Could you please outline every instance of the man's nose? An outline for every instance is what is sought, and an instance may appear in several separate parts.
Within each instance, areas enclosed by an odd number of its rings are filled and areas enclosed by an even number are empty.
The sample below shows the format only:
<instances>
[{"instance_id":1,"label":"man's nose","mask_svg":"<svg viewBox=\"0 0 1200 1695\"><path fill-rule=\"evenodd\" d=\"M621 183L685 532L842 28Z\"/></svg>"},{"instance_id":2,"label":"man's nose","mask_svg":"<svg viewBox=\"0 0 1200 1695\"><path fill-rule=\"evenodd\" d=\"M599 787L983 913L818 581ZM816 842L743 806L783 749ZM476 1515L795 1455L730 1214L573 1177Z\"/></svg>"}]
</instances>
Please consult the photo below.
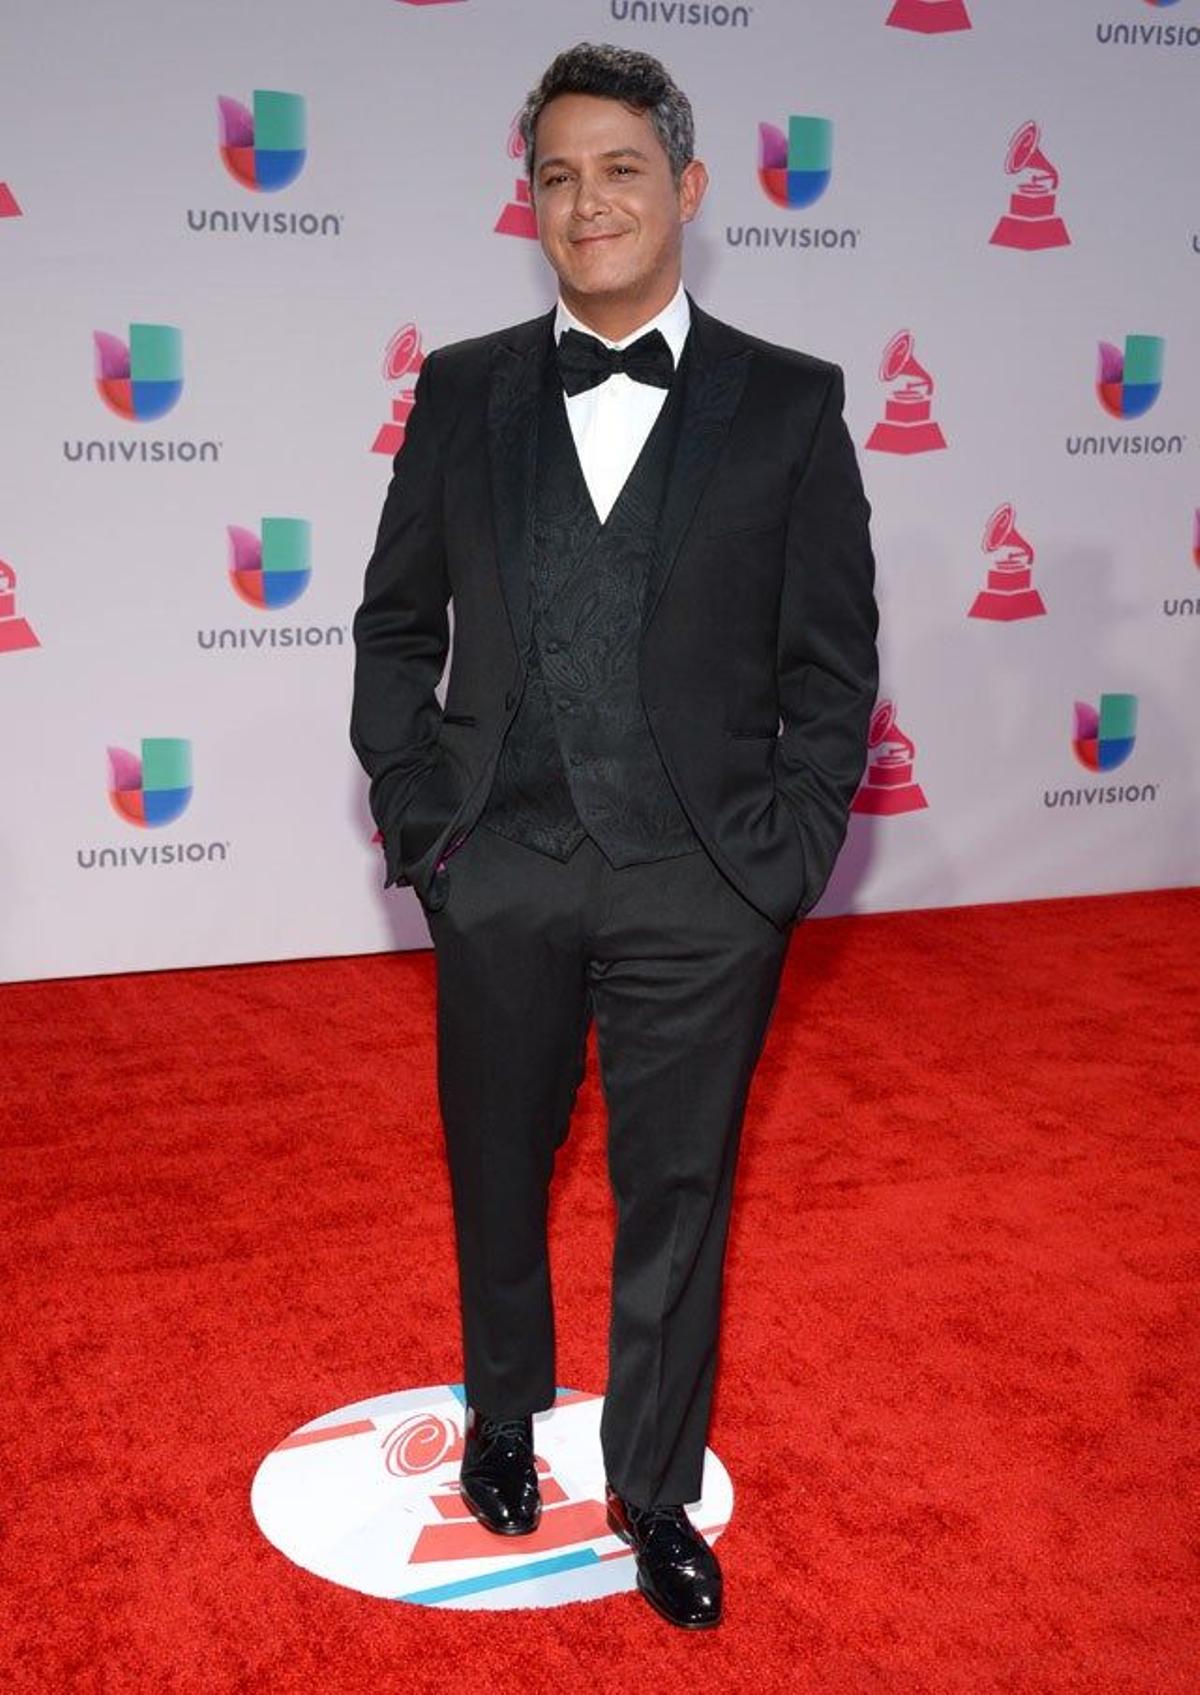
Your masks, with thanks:
<instances>
[{"instance_id":1,"label":"man's nose","mask_svg":"<svg viewBox=\"0 0 1200 1695\"><path fill-rule=\"evenodd\" d=\"M582 173L577 187L574 210L577 216L590 219L602 214L608 210L608 202L602 180Z\"/></svg>"}]
</instances>

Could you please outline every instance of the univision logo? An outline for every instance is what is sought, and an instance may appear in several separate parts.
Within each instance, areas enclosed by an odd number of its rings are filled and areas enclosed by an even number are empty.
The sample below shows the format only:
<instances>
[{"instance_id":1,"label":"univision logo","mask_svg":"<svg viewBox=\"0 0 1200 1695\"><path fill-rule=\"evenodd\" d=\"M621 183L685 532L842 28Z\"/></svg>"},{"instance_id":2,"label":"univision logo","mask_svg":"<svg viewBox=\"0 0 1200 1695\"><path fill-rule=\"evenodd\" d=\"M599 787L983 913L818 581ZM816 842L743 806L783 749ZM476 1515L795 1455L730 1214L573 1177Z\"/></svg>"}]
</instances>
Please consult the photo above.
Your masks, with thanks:
<instances>
[{"instance_id":1,"label":"univision logo","mask_svg":"<svg viewBox=\"0 0 1200 1695\"><path fill-rule=\"evenodd\" d=\"M1125 764L1133 754L1137 741L1138 697L1132 693L1101 694L1098 707L1084 701L1075 701L1072 750L1079 763L1089 772L1108 773ZM1158 784L1134 784L1099 785L1043 791L1043 805L1048 808L1094 807L1115 804L1140 804L1157 801Z\"/></svg>"},{"instance_id":2,"label":"univision logo","mask_svg":"<svg viewBox=\"0 0 1200 1695\"><path fill-rule=\"evenodd\" d=\"M108 748L108 800L121 821L140 829L157 829L177 821L188 808L193 792L191 745L188 739L168 737L142 738L138 754L117 746ZM76 861L81 870L223 862L227 861L229 842L173 842L133 846L77 848Z\"/></svg>"},{"instance_id":3,"label":"univision logo","mask_svg":"<svg viewBox=\"0 0 1200 1695\"><path fill-rule=\"evenodd\" d=\"M163 416L175 407L183 391L182 333L176 326L135 322L129 326L128 342L103 331L94 332L96 363L96 386L102 400L118 417L143 423Z\"/></svg>"},{"instance_id":4,"label":"univision logo","mask_svg":"<svg viewBox=\"0 0 1200 1695\"><path fill-rule=\"evenodd\" d=\"M218 153L225 170L238 186L254 194L274 194L291 186L302 173L308 156L306 100L299 94L278 90L255 89L249 105L229 96L218 96ZM342 232L342 214L242 209L187 209L187 227L195 233L276 236L339 236Z\"/></svg>"},{"instance_id":5,"label":"univision logo","mask_svg":"<svg viewBox=\"0 0 1200 1695\"><path fill-rule=\"evenodd\" d=\"M1168 617L1191 617L1200 616L1200 595L1165 597L1163 604L1163 614ZM1191 556L1194 564L1200 569L1200 508L1196 508L1193 515Z\"/></svg>"},{"instance_id":6,"label":"univision logo","mask_svg":"<svg viewBox=\"0 0 1200 1695\"><path fill-rule=\"evenodd\" d=\"M806 115L790 115L786 132L772 123L759 123L757 172L760 188L772 204L786 211L804 210L822 198L832 180L834 125L829 118ZM726 244L733 247L804 250L856 249L861 238L861 229L788 225L784 226L732 225L726 227Z\"/></svg>"},{"instance_id":7,"label":"univision logo","mask_svg":"<svg viewBox=\"0 0 1200 1695\"><path fill-rule=\"evenodd\" d=\"M235 99L223 95L218 99L220 156L228 172L240 186L256 191L275 192L288 186L299 177L307 157L306 103L300 95L272 90L254 90L252 109Z\"/></svg>"},{"instance_id":8,"label":"univision logo","mask_svg":"<svg viewBox=\"0 0 1200 1695\"><path fill-rule=\"evenodd\" d=\"M1137 418L1148 412L1158 398L1162 387L1164 344L1162 337L1142 335L1127 335L1123 350L1108 342L1099 343L1097 394L1104 409L1115 418Z\"/></svg>"},{"instance_id":9,"label":"univision logo","mask_svg":"<svg viewBox=\"0 0 1200 1695\"><path fill-rule=\"evenodd\" d=\"M1100 406L1113 418L1123 422L1144 416L1156 403L1162 391L1165 345L1163 337L1140 334L1127 335L1122 346L1100 341L1095 391ZM1184 435L1105 434L1067 437L1067 452L1074 456L1170 456L1184 452Z\"/></svg>"},{"instance_id":10,"label":"univision logo","mask_svg":"<svg viewBox=\"0 0 1200 1695\"><path fill-rule=\"evenodd\" d=\"M229 577L235 592L247 603L257 608L277 608L291 604L303 594L311 578L311 524L305 519L288 517L262 518L259 533L234 525L228 527L229 549Z\"/></svg>"},{"instance_id":11,"label":"univision logo","mask_svg":"<svg viewBox=\"0 0 1200 1695\"><path fill-rule=\"evenodd\" d=\"M759 181L764 191L774 204L791 210L811 205L825 193L832 175L833 125L827 118L792 115L787 134L772 124L759 123Z\"/></svg>"},{"instance_id":12,"label":"univision logo","mask_svg":"<svg viewBox=\"0 0 1200 1695\"><path fill-rule=\"evenodd\" d=\"M1147 23L1096 23L1096 40L1103 45L1178 47L1200 47L1200 26L1179 24ZM1176 5L1179 0L1143 0L1143 3L1158 9L1165 9ZM1127 0L1132 7L1133 0Z\"/></svg>"},{"instance_id":13,"label":"univision logo","mask_svg":"<svg viewBox=\"0 0 1200 1695\"><path fill-rule=\"evenodd\" d=\"M237 525L227 526L227 577L232 590L242 602L260 612L277 611L296 602L308 588L312 573L311 522L300 517L263 517L257 530ZM287 649L344 646L347 635L346 625L290 625L270 624L257 627L210 628L197 630L197 644L205 651Z\"/></svg>"},{"instance_id":14,"label":"univision logo","mask_svg":"<svg viewBox=\"0 0 1200 1695\"><path fill-rule=\"evenodd\" d=\"M186 809L193 793L190 740L175 738L142 738L139 757L122 748L108 748L109 800L120 818L139 827L156 828L175 821Z\"/></svg>"},{"instance_id":15,"label":"univision logo","mask_svg":"<svg viewBox=\"0 0 1200 1695\"><path fill-rule=\"evenodd\" d=\"M179 327L162 323L136 322L129 324L127 339L101 329L93 332L95 389L106 408L125 423L142 424L162 418L178 404L184 389L183 338ZM214 440L78 438L63 440L63 456L70 463L219 463L221 444Z\"/></svg>"},{"instance_id":16,"label":"univision logo","mask_svg":"<svg viewBox=\"0 0 1200 1695\"><path fill-rule=\"evenodd\" d=\"M742 4L731 5L716 3L707 3L703 0L609 0L609 17L616 22L653 23L684 27L748 28L754 7Z\"/></svg>"}]
</instances>

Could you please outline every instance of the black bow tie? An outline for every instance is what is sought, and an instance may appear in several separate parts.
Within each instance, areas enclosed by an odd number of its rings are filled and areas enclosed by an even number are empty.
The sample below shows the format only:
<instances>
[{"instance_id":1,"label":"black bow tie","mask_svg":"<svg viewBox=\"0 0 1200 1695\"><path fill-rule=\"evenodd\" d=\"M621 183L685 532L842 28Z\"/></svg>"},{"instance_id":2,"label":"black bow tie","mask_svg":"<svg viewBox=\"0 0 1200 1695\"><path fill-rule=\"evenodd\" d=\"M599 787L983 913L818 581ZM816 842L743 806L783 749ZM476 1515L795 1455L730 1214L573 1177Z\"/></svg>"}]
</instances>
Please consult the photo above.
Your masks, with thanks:
<instances>
[{"instance_id":1,"label":"black bow tie","mask_svg":"<svg viewBox=\"0 0 1200 1695\"><path fill-rule=\"evenodd\" d=\"M675 366L673 354L663 334L656 329L640 337L624 349L611 348L594 336L567 329L557 343L557 361L562 385L568 395L573 396L600 384L616 373L622 372L635 381L666 389L671 387Z\"/></svg>"}]
</instances>

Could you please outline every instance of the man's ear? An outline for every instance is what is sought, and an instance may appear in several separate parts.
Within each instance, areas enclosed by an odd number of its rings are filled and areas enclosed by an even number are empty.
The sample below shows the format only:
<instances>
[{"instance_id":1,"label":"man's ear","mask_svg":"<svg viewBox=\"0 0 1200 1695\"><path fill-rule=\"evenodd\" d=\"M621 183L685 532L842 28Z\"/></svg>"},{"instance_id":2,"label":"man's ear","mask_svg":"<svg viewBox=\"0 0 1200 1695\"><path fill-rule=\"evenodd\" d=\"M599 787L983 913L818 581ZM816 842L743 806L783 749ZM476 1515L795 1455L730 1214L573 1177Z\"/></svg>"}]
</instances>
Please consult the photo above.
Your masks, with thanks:
<instances>
[{"instance_id":1,"label":"man's ear","mask_svg":"<svg viewBox=\"0 0 1200 1695\"><path fill-rule=\"evenodd\" d=\"M685 166L681 176L678 190L681 219L684 223L690 222L698 212L709 182L709 175L704 164L699 159L693 159Z\"/></svg>"}]
</instances>

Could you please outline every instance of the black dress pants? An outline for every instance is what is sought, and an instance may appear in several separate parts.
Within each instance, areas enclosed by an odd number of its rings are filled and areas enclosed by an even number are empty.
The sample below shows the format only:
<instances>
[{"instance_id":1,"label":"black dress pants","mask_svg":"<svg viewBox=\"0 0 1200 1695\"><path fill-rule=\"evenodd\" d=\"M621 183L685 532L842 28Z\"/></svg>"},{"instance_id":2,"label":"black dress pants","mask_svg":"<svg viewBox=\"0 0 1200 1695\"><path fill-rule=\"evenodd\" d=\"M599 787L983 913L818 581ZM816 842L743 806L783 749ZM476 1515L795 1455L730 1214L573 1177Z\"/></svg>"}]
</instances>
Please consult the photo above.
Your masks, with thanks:
<instances>
[{"instance_id":1,"label":"black dress pants","mask_svg":"<svg viewBox=\"0 0 1200 1695\"><path fill-rule=\"evenodd\" d=\"M600 1435L608 1479L636 1505L695 1501L699 1496L716 1365L721 1286L736 1160L746 1096L770 1018L790 931L780 931L733 888L703 850L616 870L588 838L561 862L478 825L450 860L447 902L429 917L437 962L439 1094L454 1198L467 1398L492 1417L514 1417L551 1407L555 1396L554 1326L546 1231L549 1184L582 1076L588 1025L594 1015L608 1124L608 1159L617 1212L607 1386Z\"/></svg>"}]
</instances>

